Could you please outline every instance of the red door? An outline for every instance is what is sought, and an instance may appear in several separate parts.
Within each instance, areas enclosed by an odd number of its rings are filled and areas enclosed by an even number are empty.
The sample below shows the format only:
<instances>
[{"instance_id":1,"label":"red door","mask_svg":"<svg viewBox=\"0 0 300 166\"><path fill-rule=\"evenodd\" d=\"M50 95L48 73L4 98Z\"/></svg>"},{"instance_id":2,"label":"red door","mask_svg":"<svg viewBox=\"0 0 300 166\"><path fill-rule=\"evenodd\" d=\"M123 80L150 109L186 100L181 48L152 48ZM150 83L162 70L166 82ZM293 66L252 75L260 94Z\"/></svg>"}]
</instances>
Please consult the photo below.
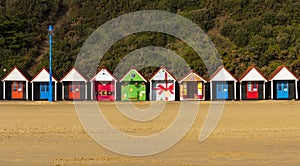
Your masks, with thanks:
<instances>
[{"instance_id":1,"label":"red door","mask_svg":"<svg viewBox=\"0 0 300 166\"><path fill-rule=\"evenodd\" d=\"M109 101L113 101L114 99L114 82L108 81L98 81L96 82L95 83L95 93L97 101L102 101L104 100Z\"/></svg>"},{"instance_id":2,"label":"red door","mask_svg":"<svg viewBox=\"0 0 300 166\"><path fill-rule=\"evenodd\" d=\"M247 89L246 87L247 91L247 99L258 99L258 83L254 81L253 83L253 81L249 81L248 83L247 81Z\"/></svg>"},{"instance_id":3,"label":"red door","mask_svg":"<svg viewBox=\"0 0 300 166\"><path fill-rule=\"evenodd\" d=\"M12 99L23 99L23 93L24 87L23 82L14 81L12 84Z\"/></svg>"},{"instance_id":4,"label":"red door","mask_svg":"<svg viewBox=\"0 0 300 166\"><path fill-rule=\"evenodd\" d=\"M80 99L80 83L78 82L70 82L69 87L69 99Z\"/></svg>"}]
</instances>

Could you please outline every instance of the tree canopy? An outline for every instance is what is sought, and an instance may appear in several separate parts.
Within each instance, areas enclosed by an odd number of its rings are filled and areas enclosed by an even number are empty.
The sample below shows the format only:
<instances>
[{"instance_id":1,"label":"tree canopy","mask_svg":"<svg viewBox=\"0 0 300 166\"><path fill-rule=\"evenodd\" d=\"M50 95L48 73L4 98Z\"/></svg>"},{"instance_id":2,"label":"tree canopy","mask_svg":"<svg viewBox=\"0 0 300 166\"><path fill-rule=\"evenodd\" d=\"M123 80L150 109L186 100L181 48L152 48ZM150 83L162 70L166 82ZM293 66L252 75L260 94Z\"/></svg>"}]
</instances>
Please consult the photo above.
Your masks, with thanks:
<instances>
[{"instance_id":1,"label":"tree canopy","mask_svg":"<svg viewBox=\"0 0 300 166\"><path fill-rule=\"evenodd\" d=\"M40 0L2 0L0 4L0 78L5 74L3 69L8 69L17 66L33 75L44 66L48 68L48 54L49 50L47 28L48 24L53 24L55 30L53 50L53 69L55 74L60 77L73 65L84 42L99 26L112 19L126 13L143 10L166 10L184 16L197 24L208 34L218 51L226 68L236 76L240 75L249 65L256 65L267 77L277 66L286 65L292 69L296 74L300 75L300 0L294 0L208 0L204 1L194 0L155 0L151 1L141 0L130 0L126 1L112 0L76 0L72 1L54 0L50 1ZM209 76L203 63L194 50L182 41L172 36L160 33L146 32L130 35L116 42L106 53L98 67L104 66L113 71L124 56L137 49L149 46L158 46L173 50L187 62L190 67L205 77ZM151 75L156 68L148 67L140 71L146 76Z\"/></svg>"}]
</instances>

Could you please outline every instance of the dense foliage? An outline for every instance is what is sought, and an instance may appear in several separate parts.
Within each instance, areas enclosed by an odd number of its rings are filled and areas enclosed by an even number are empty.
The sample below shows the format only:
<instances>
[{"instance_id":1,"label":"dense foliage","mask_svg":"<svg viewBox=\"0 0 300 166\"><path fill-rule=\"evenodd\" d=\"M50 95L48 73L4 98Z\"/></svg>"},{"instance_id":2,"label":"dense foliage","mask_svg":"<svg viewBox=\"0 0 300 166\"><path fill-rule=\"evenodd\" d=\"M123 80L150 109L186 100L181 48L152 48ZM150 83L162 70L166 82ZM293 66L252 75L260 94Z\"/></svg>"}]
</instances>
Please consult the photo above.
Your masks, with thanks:
<instances>
[{"instance_id":1,"label":"dense foliage","mask_svg":"<svg viewBox=\"0 0 300 166\"><path fill-rule=\"evenodd\" d=\"M50 1L42 0L2 0L0 4L0 77L4 75L4 68L8 70L16 65L28 72L32 75L44 66L48 67L48 43L47 26L53 23L55 30L53 54L54 71L60 77L73 65L83 43L96 28L110 20L125 13L148 9L166 10L184 16L197 24L207 33L214 43L223 60L224 65L234 74L238 76L250 65L257 65L267 76L279 65L288 65L296 74L300 75L300 0L208 0L204 1L194 0L156 0L152 1L138 0L121 1L117 0L76 0L72 1L54 0ZM147 46L160 46L171 49L184 58L193 69L203 75L208 76L201 59L197 58L196 53L185 43L171 36L165 34L145 32L128 36L114 44L105 55L99 66L106 65L111 71L115 68L120 60L127 54L139 48ZM141 70L148 77L156 68L151 67Z\"/></svg>"}]
</instances>

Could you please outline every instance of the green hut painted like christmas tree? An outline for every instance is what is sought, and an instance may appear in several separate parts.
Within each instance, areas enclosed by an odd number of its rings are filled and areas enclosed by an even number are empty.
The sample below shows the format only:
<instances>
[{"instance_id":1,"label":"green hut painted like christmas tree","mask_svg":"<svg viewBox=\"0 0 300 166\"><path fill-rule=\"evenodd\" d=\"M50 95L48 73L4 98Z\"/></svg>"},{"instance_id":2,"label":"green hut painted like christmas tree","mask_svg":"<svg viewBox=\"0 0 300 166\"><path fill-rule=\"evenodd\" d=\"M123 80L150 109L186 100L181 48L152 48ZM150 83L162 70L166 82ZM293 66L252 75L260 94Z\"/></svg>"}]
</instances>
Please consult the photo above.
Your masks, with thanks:
<instances>
[{"instance_id":1,"label":"green hut painted like christmas tree","mask_svg":"<svg viewBox=\"0 0 300 166\"><path fill-rule=\"evenodd\" d=\"M147 81L133 66L125 75L120 81L121 83L121 100L123 101L134 100L141 101L145 101L146 99L146 83Z\"/></svg>"}]
</instances>

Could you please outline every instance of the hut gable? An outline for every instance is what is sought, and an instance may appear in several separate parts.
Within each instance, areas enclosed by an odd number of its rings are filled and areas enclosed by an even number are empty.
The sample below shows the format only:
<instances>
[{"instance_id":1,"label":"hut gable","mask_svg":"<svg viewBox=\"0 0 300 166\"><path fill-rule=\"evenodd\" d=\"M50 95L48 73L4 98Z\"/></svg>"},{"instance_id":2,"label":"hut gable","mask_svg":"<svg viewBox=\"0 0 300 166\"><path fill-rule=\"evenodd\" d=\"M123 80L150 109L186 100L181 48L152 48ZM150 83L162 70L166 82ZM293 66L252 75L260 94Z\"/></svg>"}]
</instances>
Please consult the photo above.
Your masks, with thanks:
<instances>
[{"instance_id":1,"label":"hut gable","mask_svg":"<svg viewBox=\"0 0 300 166\"><path fill-rule=\"evenodd\" d=\"M33 82L48 82L49 80L49 73L47 69L46 68L42 68L44 69L40 70L40 72L38 72L38 74L30 81ZM52 76L52 81L53 81L57 83L57 79L56 78Z\"/></svg>"},{"instance_id":2,"label":"hut gable","mask_svg":"<svg viewBox=\"0 0 300 166\"><path fill-rule=\"evenodd\" d=\"M122 82L123 81L142 81L147 82L147 81L135 68L131 68L120 81Z\"/></svg>"},{"instance_id":3,"label":"hut gable","mask_svg":"<svg viewBox=\"0 0 300 166\"><path fill-rule=\"evenodd\" d=\"M285 66L279 66L271 75L270 79L268 79L272 81L275 80L298 80L296 75L292 72Z\"/></svg>"},{"instance_id":4,"label":"hut gable","mask_svg":"<svg viewBox=\"0 0 300 166\"><path fill-rule=\"evenodd\" d=\"M174 80L174 81L176 80L174 76L164 67L160 67L152 76L151 78L150 76L150 81L155 80L166 80L166 76L167 78L167 80Z\"/></svg>"},{"instance_id":5,"label":"hut gable","mask_svg":"<svg viewBox=\"0 0 300 166\"><path fill-rule=\"evenodd\" d=\"M28 82L29 80L27 78L19 68L15 66L2 80L2 82L5 81L26 81Z\"/></svg>"},{"instance_id":6,"label":"hut gable","mask_svg":"<svg viewBox=\"0 0 300 166\"><path fill-rule=\"evenodd\" d=\"M242 81L263 81L267 82L267 79L265 77L256 67L252 66L253 67L249 67L242 75L239 80Z\"/></svg>"},{"instance_id":7,"label":"hut gable","mask_svg":"<svg viewBox=\"0 0 300 166\"><path fill-rule=\"evenodd\" d=\"M116 81L116 79L110 71L104 67L103 67L95 74L97 75L94 75L90 81Z\"/></svg>"},{"instance_id":8,"label":"hut gable","mask_svg":"<svg viewBox=\"0 0 300 166\"><path fill-rule=\"evenodd\" d=\"M192 70L184 76L179 80L179 83L183 82L184 80L184 82L186 81L190 82L188 81L199 81L208 82L194 71Z\"/></svg>"},{"instance_id":9,"label":"hut gable","mask_svg":"<svg viewBox=\"0 0 300 166\"><path fill-rule=\"evenodd\" d=\"M60 82L67 81L78 81L87 82L87 80L77 69L73 67L73 68L70 69L60 81Z\"/></svg>"},{"instance_id":10,"label":"hut gable","mask_svg":"<svg viewBox=\"0 0 300 166\"><path fill-rule=\"evenodd\" d=\"M223 66L219 68L212 76L210 80L211 81L233 81L237 82L237 80L227 69L226 70Z\"/></svg>"}]
</instances>

